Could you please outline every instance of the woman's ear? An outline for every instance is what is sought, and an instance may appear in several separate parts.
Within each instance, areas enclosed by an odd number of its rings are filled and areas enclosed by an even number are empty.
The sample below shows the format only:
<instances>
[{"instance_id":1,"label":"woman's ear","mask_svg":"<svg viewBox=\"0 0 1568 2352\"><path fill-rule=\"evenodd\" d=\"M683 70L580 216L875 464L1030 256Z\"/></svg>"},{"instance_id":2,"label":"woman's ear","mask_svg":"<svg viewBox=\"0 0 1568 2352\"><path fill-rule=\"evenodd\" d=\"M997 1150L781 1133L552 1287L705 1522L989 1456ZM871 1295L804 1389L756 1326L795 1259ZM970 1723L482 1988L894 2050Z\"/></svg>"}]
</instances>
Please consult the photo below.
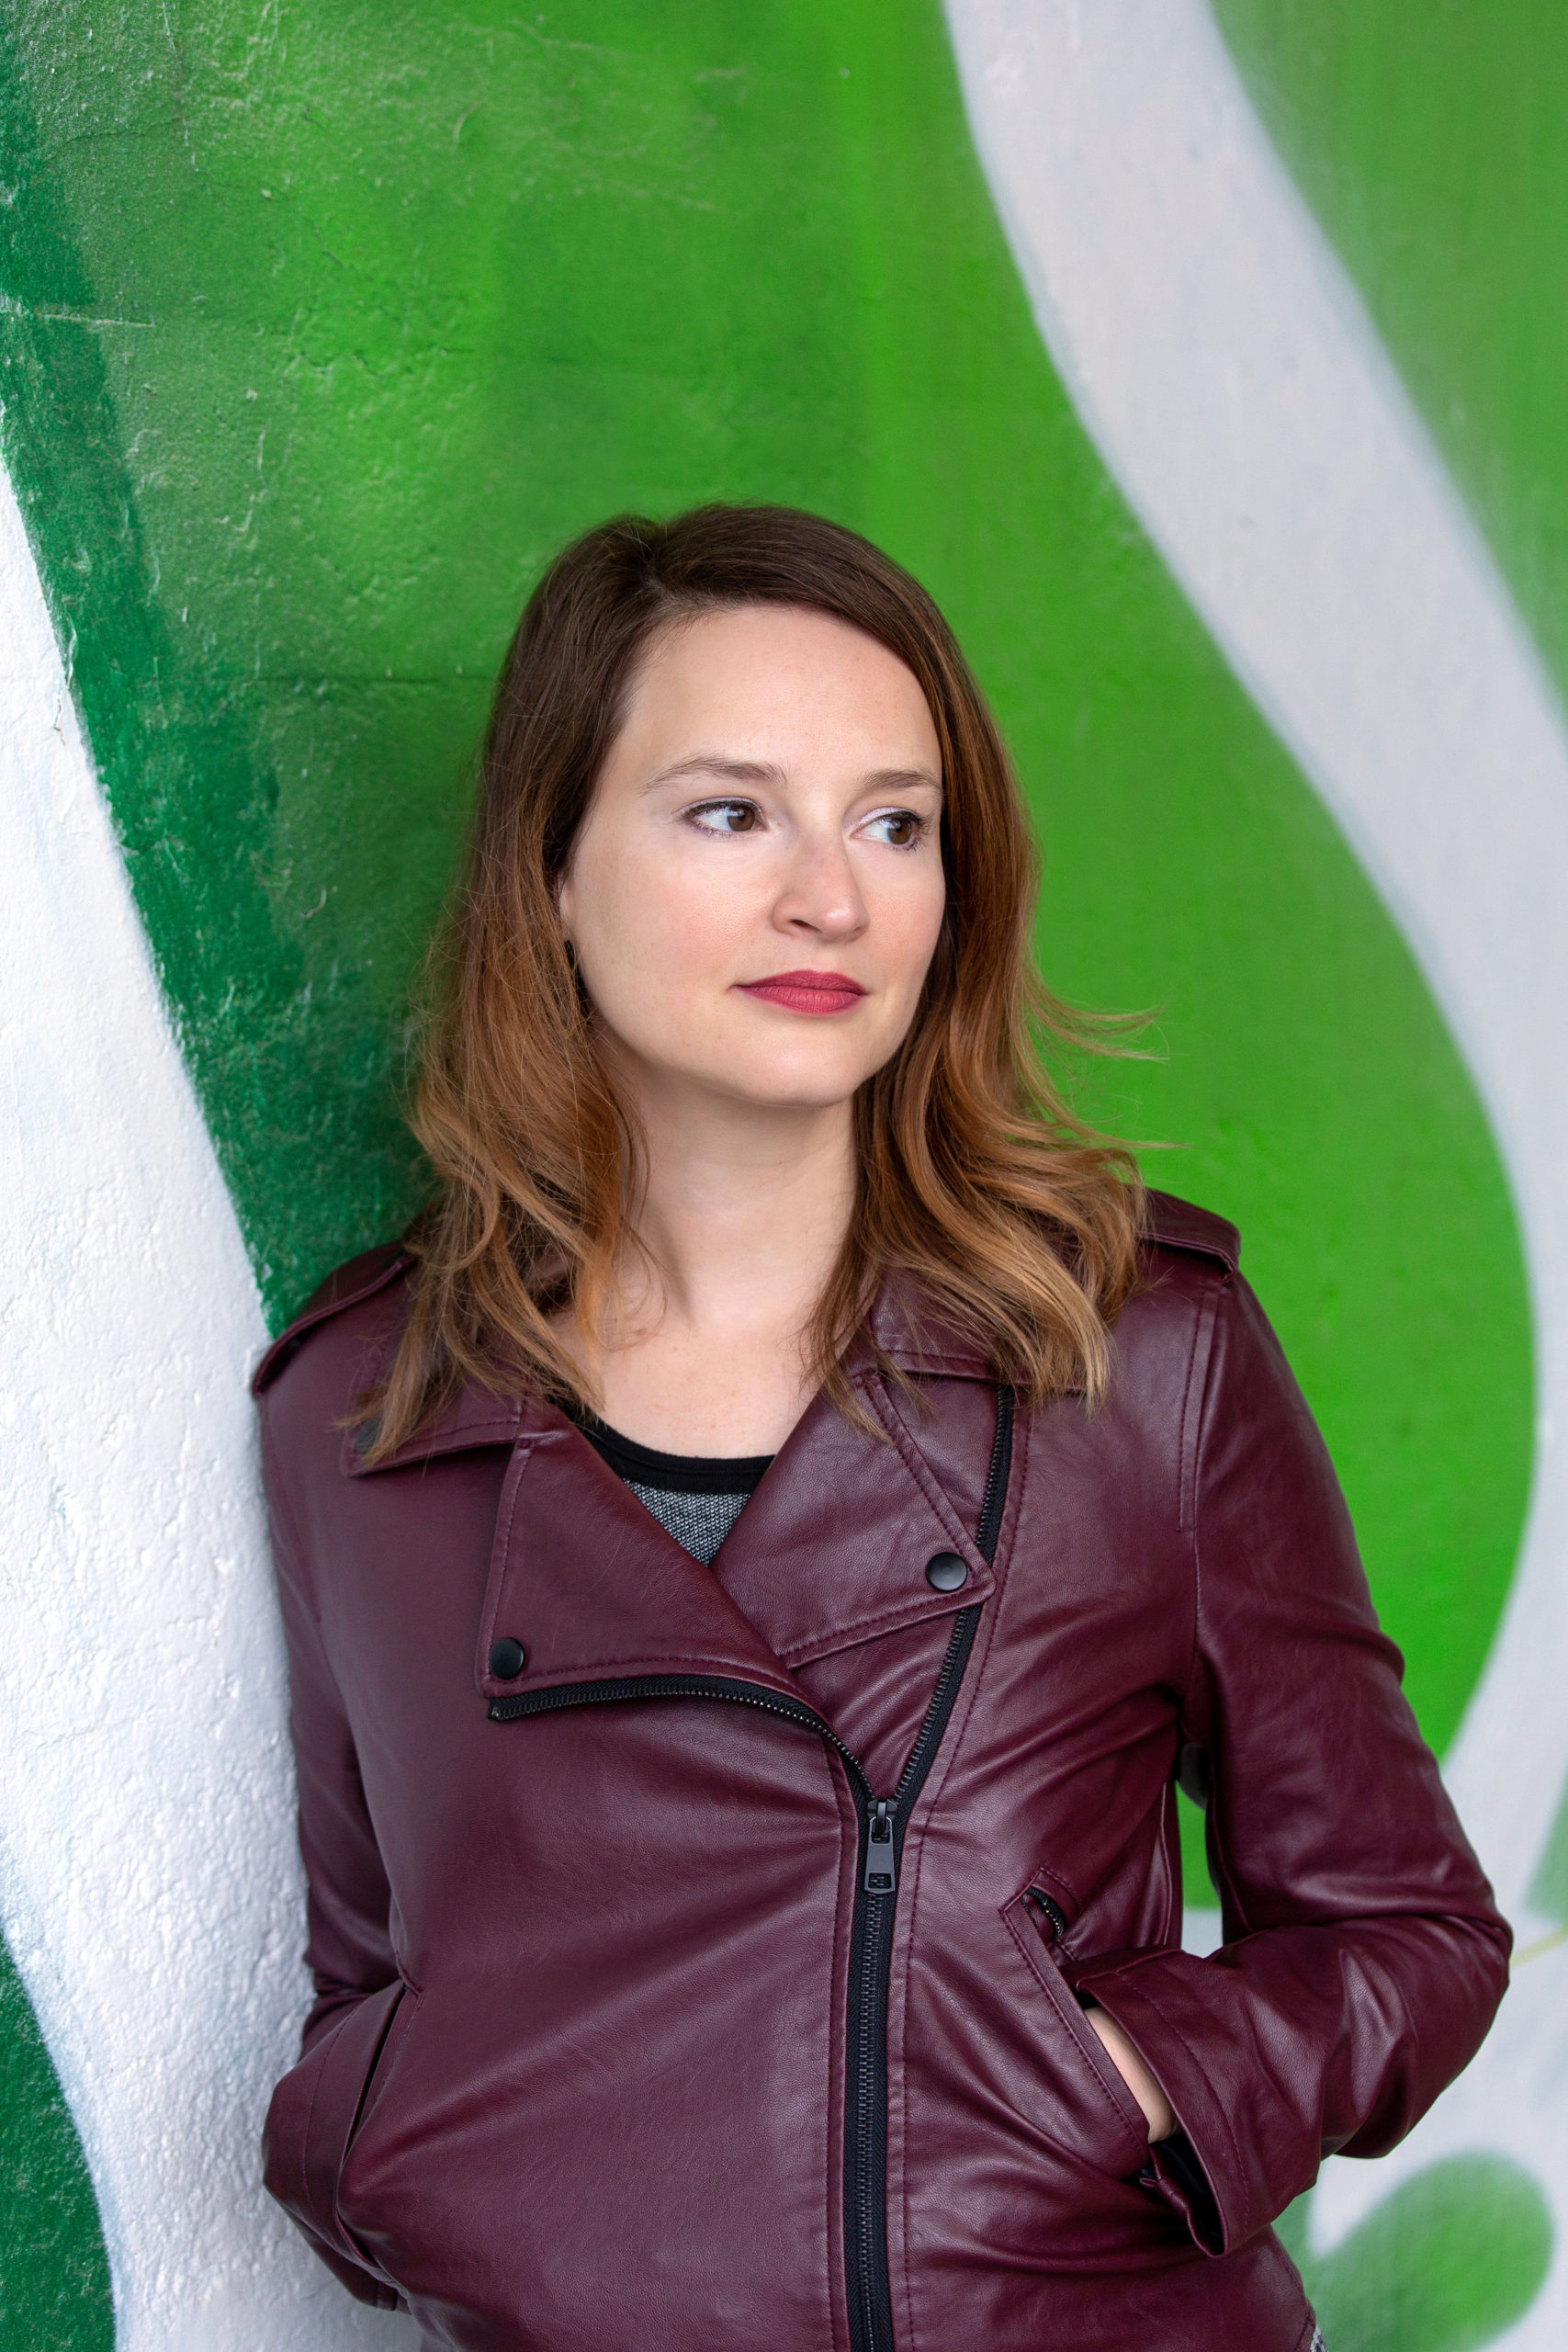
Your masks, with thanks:
<instances>
[{"instance_id":1,"label":"woman's ear","mask_svg":"<svg viewBox=\"0 0 1568 2352\"><path fill-rule=\"evenodd\" d=\"M553 887L556 908L566 961L575 985L580 1009L586 1014L590 1009L581 967L577 945L572 933L570 911L571 895L568 870L563 872Z\"/></svg>"}]
</instances>

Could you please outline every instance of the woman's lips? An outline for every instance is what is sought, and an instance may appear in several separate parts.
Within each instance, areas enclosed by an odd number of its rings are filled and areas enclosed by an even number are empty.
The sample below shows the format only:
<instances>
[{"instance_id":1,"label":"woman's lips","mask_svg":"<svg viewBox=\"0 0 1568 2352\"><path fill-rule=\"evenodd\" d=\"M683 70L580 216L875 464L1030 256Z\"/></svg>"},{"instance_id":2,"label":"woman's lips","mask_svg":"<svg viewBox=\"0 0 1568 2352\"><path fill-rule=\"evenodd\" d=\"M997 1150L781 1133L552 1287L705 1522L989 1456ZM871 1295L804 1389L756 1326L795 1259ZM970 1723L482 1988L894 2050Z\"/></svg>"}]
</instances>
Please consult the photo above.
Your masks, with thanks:
<instances>
[{"instance_id":1,"label":"woman's lips","mask_svg":"<svg viewBox=\"0 0 1568 2352\"><path fill-rule=\"evenodd\" d=\"M743 992L789 1011L808 1015L824 1015L846 1012L867 993L861 984L840 973L797 970L774 975L757 982L739 984Z\"/></svg>"}]
</instances>

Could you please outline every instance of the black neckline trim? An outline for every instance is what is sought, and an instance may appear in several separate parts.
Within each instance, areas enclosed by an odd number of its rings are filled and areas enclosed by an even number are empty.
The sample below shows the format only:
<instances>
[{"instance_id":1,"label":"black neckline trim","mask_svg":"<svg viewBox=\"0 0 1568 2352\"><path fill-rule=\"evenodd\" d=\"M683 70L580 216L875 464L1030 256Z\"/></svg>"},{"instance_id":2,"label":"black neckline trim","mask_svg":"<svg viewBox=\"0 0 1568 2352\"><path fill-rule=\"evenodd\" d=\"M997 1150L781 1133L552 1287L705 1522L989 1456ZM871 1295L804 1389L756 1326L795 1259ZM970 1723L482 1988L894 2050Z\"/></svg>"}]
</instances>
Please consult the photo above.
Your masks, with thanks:
<instances>
[{"instance_id":1,"label":"black neckline trim","mask_svg":"<svg viewBox=\"0 0 1568 2352\"><path fill-rule=\"evenodd\" d=\"M666 1492L752 1495L774 1457L771 1455L742 1457L707 1457L671 1453L643 1446L592 1416L579 1416L576 1425L588 1442L622 1480Z\"/></svg>"}]
</instances>

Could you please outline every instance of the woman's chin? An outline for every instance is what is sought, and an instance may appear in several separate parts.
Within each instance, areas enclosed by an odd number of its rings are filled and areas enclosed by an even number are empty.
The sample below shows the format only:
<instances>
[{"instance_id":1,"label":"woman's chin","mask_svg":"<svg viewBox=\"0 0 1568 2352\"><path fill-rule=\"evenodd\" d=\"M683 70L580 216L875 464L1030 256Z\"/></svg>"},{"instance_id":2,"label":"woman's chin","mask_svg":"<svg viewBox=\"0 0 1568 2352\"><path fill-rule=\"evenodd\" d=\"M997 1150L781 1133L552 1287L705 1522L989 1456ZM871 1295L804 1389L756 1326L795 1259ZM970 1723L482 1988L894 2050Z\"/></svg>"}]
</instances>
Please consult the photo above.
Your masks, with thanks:
<instances>
[{"instance_id":1,"label":"woman's chin","mask_svg":"<svg viewBox=\"0 0 1568 2352\"><path fill-rule=\"evenodd\" d=\"M705 1053L700 1058L663 1057L645 1046L618 1055L622 1075L651 1109L652 1098L679 1099L691 1105L705 1095L716 1102L748 1106L761 1113L822 1113L846 1106L880 1064L861 1054L780 1053L773 1040L766 1052L749 1052L743 1047Z\"/></svg>"},{"instance_id":2,"label":"woman's chin","mask_svg":"<svg viewBox=\"0 0 1568 2352\"><path fill-rule=\"evenodd\" d=\"M707 1074L690 1081L718 1101L763 1115L816 1115L848 1110L864 1076L807 1071L782 1073L775 1069L755 1073L735 1069Z\"/></svg>"}]
</instances>

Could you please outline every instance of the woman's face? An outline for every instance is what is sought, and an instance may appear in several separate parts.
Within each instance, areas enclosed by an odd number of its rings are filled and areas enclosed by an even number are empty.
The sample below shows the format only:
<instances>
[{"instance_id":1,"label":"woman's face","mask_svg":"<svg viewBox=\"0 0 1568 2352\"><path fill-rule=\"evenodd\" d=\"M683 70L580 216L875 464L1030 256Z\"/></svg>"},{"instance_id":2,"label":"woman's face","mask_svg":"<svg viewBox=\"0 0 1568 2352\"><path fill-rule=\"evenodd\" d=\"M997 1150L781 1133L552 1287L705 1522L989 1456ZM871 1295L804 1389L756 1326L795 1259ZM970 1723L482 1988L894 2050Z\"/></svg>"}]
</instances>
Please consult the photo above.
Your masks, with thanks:
<instances>
[{"instance_id":1,"label":"woman's face","mask_svg":"<svg viewBox=\"0 0 1568 2352\"><path fill-rule=\"evenodd\" d=\"M561 916L593 1005L621 1051L646 1073L760 1105L820 1108L844 1102L895 1053L909 1027L942 925L945 891L940 843L941 758L931 718L915 677L892 653L853 628L807 609L750 605L671 627L655 640L639 672L559 888Z\"/></svg>"}]
</instances>

